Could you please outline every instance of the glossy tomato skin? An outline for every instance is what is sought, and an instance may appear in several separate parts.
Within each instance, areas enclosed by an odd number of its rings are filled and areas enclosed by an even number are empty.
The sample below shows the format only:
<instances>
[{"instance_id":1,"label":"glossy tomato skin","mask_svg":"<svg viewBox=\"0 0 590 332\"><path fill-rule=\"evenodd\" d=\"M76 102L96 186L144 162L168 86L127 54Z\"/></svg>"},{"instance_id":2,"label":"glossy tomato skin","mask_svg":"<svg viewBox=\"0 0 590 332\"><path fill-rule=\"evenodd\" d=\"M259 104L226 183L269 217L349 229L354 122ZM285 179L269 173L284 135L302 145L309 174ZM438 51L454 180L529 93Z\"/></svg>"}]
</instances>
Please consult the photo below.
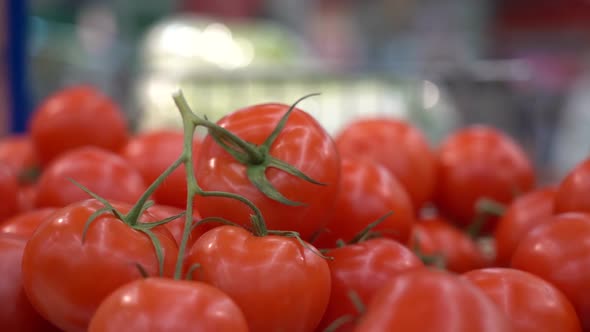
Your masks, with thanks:
<instances>
[{"instance_id":1,"label":"glossy tomato skin","mask_svg":"<svg viewBox=\"0 0 590 332\"><path fill-rule=\"evenodd\" d=\"M556 191L555 187L543 187L525 194L515 199L508 207L504 214L499 220L496 227L494 235L496 246L496 264L500 266L509 266L512 255L514 251L522 239L535 227L551 220L551 217L554 213L554 203Z\"/></svg>"},{"instance_id":2,"label":"glossy tomato skin","mask_svg":"<svg viewBox=\"0 0 590 332\"><path fill-rule=\"evenodd\" d=\"M185 212L185 210L176 207L163 205L155 205L147 209L148 212L158 220L162 220L179 214ZM181 243L185 226L185 216L183 216L163 225L170 231L170 232L179 246ZM213 228L212 224L206 224L194 228L189 237L186 248L190 248L195 241L204 233L209 229ZM201 218L198 212L194 210L193 217L193 223L198 222Z\"/></svg>"},{"instance_id":3,"label":"glossy tomato skin","mask_svg":"<svg viewBox=\"0 0 590 332\"><path fill-rule=\"evenodd\" d=\"M514 331L508 319L501 311L480 289L458 276L447 272L425 268L409 270L391 279L377 291L367 306L366 312L354 330L356 332L407 331L436 332L505 332Z\"/></svg>"},{"instance_id":4,"label":"glossy tomato skin","mask_svg":"<svg viewBox=\"0 0 590 332\"><path fill-rule=\"evenodd\" d=\"M38 167L38 163L36 154L34 151L33 143L29 136L25 135L12 135L0 139L0 162L9 166L19 175Z\"/></svg>"},{"instance_id":5,"label":"glossy tomato skin","mask_svg":"<svg viewBox=\"0 0 590 332\"><path fill-rule=\"evenodd\" d=\"M384 166L403 184L411 198L414 207L418 210L432 198L436 181L436 164L434 154L426 138L418 128L407 122L402 120L383 118L363 118L352 122L336 135L335 141L342 158L366 158Z\"/></svg>"},{"instance_id":6,"label":"glossy tomato skin","mask_svg":"<svg viewBox=\"0 0 590 332\"><path fill-rule=\"evenodd\" d=\"M123 113L111 99L95 88L90 86L73 86L61 90L46 98L33 114L30 123L30 133L40 164L45 165L66 151L84 146L95 146L112 151L118 151L128 139L128 133L127 122Z\"/></svg>"},{"instance_id":7,"label":"glossy tomato skin","mask_svg":"<svg viewBox=\"0 0 590 332\"><path fill-rule=\"evenodd\" d=\"M397 241L384 238L377 238L331 250L325 254L333 258L328 262L330 267L332 286L329 304L317 331L322 331L337 319L346 315L355 317L359 315L348 295L349 291L354 291L359 297L363 303L368 303L375 291L391 278L406 270L423 267L422 261L409 249ZM352 331L354 324L350 322L339 327L337 332Z\"/></svg>"},{"instance_id":8,"label":"glossy tomato skin","mask_svg":"<svg viewBox=\"0 0 590 332\"><path fill-rule=\"evenodd\" d=\"M438 208L445 216L463 226L470 224L476 215L475 206L479 199L484 198L491 199L503 204L509 204L517 192L527 192L532 188L535 182L535 174L531 163L526 154L516 142L506 135L495 129L481 125L474 125L457 131L445 139L439 147L438 156L438 180L435 201Z\"/></svg>"},{"instance_id":9,"label":"glossy tomato skin","mask_svg":"<svg viewBox=\"0 0 590 332\"><path fill-rule=\"evenodd\" d=\"M27 239L10 234L0 234L0 271L2 271L2 282L0 282L0 299L2 299L2 306L0 306L0 331L35 332L48 332L59 331L53 326L39 315L30 303L23 289L22 284L21 262Z\"/></svg>"},{"instance_id":10,"label":"glossy tomato skin","mask_svg":"<svg viewBox=\"0 0 590 332\"><path fill-rule=\"evenodd\" d=\"M37 192L37 184L22 184L19 188L18 196L19 212L23 213L35 209L35 204Z\"/></svg>"},{"instance_id":11,"label":"glossy tomato skin","mask_svg":"<svg viewBox=\"0 0 590 332\"><path fill-rule=\"evenodd\" d=\"M219 226L202 235L195 243L184 260L189 267L197 262L201 266L192 274L195 280L207 282L227 293L244 312L250 331L314 331L320 321L328 303L331 285L329 268L326 260L309 249L303 247L296 239L279 236L268 236L258 237L240 227L232 226Z\"/></svg>"},{"instance_id":12,"label":"glossy tomato skin","mask_svg":"<svg viewBox=\"0 0 590 332\"><path fill-rule=\"evenodd\" d=\"M231 298L220 290L205 283L161 278L149 278L133 281L112 292L100 305L90 323L88 332L154 331L152 332L181 331L204 332L216 331L249 332L245 317L239 308Z\"/></svg>"},{"instance_id":13,"label":"glossy tomato skin","mask_svg":"<svg viewBox=\"0 0 590 332\"><path fill-rule=\"evenodd\" d=\"M389 237L404 243L408 240L415 217L411 201L405 189L397 179L393 176L382 166L366 159L342 159L340 190L337 196L332 217L328 219L325 232L321 233L314 245L323 248L335 248L337 239L341 239L347 242L373 222L389 213L394 212L373 230L381 231L383 236Z\"/></svg>"},{"instance_id":14,"label":"glossy tomato skin","mask_svg":"<svg viewBox=\"0 0 590 332\"><path fill-rule=\"evenodd\" d=\"M89 217L105 205L93 199L69 205L57 211L37 229L26 245L22 262L23 284L28 297L33 305L41 315L66 332L86 331L90 320L98 305L113 291L124 284L142 277L136 264L140 264L150 276L158 276L158 263L155 250L148 236L132 229L109 213L102 214L90 225L84 243L82 243L82 231ZM172 276L176 259L178 248L170 232L165 227L157 227L152 230L160 242L164 255L164 276ZM131 207L127 204L115 203L113 205L122 213L127 213ZM155 221L154 217L145 213L142 217L143 222Z\"/></svg>"},{"instance_id":15,"label":"glossy tomato skin","mask_svg":"<svg viewBox=\"0 0 590 332\"><path fill-rule=\"evenodd\" d=\"M563 292L575 307L582 324L584 330L590 330L590 300L588 296L590 292L590 214L580 213L566 213L553 216L549 222L534 229L523 239L514 252L511 262L511 267L532 273L551 283Z\"/></svg>"},{"instance_id":16,"label":"glossy tomato skin","mask_svg":"<svg viewBox=\"0 0 590 332\"><path fill-rule=\"evenodd\" d=\"M204 139L200 149L196 174L198 182L204 190L217 190L241 194L252 201L261 210L269 229L298 231L304 239L323 226L325 219L331 212L338 189L340 174L340 159L332 138L313 117L296 108L290 115L287 123L270 149L270 155L295 167L313 179L326 185L316 185L274 168L269 168L265 171L267 177L277 190L290 200L307 204L302 206L289 206L270 199L255 187L246 176L246 168L232 157L209 136ZM254 144L262 144L270 134L290 106L282 104L261 104L238 110L221 119L218 124L243 139ZM225 198L196 196L195 201L196 207L203 217L221 217L249 227L251 210L241 202Z\"/></svg>"},{"instance_id":17,"label":"glossy tomato skin","mask_svg":"<svg viewBox=\"0 0 590 332\"><path fill-rule=\"evenodd\" d=\"M69 151L62 155L48 166L41 176L37 185L36 207L62 207L89 198L89 195L68 179L73 179L101 197L110 200L134 204L147 188L140 173L117 154L95 147L88 146Z\"/></svg>"},{"instance_id":18,"label":"glossy tomato skin","mask_svg":"<svg viewBox=\"0 0 590 332\"><path fill-rule=\"evenodd\" d=\"M590 213L590 158L575 166L565 177L559 185L555 199L555 207L556 213L575 212L583 212Z\"/></svg>"},{"instance_id":19,"label":"glossy tomato skin","mask_svg":"<svg viewBox=\"0 0 590 332\"><path fill-rule=\"evenodd\" d=\"M13 234L28 239L32 236L38 227L53 213L58 210L55 208L42 208L18 214L0 223L0 233L5 234Z\"/></svg>"},{"instance_id":20,"label":"glossy tomato skin","mask_svg":"<svg viewBox=\"0 0 590 332\"><path fill-rule=\"evenodd\" d=\"M461 273L489 266L491 263L474 241L469 237L467 233L461 231L442 218L438 217L431 217L422 219L414 225L409 245L410 248L419 248L420 252L426 255L441 255L444 259L446 269L454 272Z\"/></svg>"},{"instance_id":21,"label":"glossy tomato skin","mask_svg":"<svg viewBox=\"0 0 590 332\"><path fill-rule=\"evenodd\" d=\"M18 195L19 187L17 175L12 168L4 164L0 164L0 222L8 218L13 216L19 212L19 206Z\"/></svg>"},{"instance_id":22,"label":"glossy tomato skin","mask_svg":"<svg viewBox=\"0 0 590 332\"><path fill-rule=\"evenodd\" d=\"M149 185L155 180L170 166L180 157L183 151L183 143L184 135L182 131L166 129L162 129L141 133L131 138L121 151L121 155L134 167L141 173L146 184ZM158 204L167 205L183 208L187 205L186 171L183 164L167 177L167 178L156 190L153 195L154 199ZM193 159L198 153L200 142L196 137L193 142Z\"/></svg>"},{"instance_id":23,"label":"glossy tomato skin","mask_svg":"<svg viewBox=\"0 0 590 332\"><path fill-rule=\"evenodd\" d=\"M581 325L573 306L561 291L546 281L532 274L514 269L506 268L490 268L486 269L474 270L462 276L485 292L511 320L516 331L523 332L551 332L555 331L566 332L582 332Z\"/></svg>"}]
</instances>

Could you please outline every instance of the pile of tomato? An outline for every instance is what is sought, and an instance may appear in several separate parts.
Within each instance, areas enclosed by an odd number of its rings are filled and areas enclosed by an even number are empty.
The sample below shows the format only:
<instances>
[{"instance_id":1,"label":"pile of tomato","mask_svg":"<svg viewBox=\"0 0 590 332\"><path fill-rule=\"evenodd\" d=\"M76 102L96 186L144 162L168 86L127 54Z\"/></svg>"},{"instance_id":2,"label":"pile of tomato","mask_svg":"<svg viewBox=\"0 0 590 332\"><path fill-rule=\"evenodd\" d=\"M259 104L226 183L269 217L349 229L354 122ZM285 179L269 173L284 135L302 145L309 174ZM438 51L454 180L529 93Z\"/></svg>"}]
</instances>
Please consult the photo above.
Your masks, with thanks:
<instances>
[{"instance_id":1,"label":"pile of tomato","mask_svg":"<svg viewBox=\"0 0 590 332\"><path fill-rule=\"evenodd\" d=\"M521 146L497 128L481 125L458 129L436 145L429 142L419 128L404 120L389 118L357 118L332 137L313 117L296 106L273 103L246 106L213 123L192 110L179 92L174 96L184 128L131 132L124 112L111 98L91 86L73 86L54 93L34 111L27 134L0 138L0 331L63 331L67 332L180 331L313 331L560 332L590 331L590 159L578 165L558 183L539 186L534 167ZM198 126L207 128L207 136L194 135Z\"/></svg>"}]
</instances>

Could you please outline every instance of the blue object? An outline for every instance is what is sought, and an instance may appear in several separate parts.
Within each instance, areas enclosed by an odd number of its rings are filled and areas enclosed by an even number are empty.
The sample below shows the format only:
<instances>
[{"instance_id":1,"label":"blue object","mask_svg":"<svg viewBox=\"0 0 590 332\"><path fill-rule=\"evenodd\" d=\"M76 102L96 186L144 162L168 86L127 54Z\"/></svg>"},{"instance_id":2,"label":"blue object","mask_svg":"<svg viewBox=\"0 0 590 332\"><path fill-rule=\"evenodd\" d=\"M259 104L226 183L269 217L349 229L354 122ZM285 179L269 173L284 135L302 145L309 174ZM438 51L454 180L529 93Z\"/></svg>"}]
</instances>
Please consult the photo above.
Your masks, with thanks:
<instances>
[{"instance_id":1,"label":"blue object","mask_svg":"<svg viewBox=\"0 0 590 332\"><path fill-rule=\"evenodd\" d=\"M8 0L7 12L8 30L8 43L7 62L8 80L10 104L11 131L15 133L25 132L27 125L27 120L30 113L30 98L28 90L27 63L27 0Z\"/></svg>"}]
</instances>

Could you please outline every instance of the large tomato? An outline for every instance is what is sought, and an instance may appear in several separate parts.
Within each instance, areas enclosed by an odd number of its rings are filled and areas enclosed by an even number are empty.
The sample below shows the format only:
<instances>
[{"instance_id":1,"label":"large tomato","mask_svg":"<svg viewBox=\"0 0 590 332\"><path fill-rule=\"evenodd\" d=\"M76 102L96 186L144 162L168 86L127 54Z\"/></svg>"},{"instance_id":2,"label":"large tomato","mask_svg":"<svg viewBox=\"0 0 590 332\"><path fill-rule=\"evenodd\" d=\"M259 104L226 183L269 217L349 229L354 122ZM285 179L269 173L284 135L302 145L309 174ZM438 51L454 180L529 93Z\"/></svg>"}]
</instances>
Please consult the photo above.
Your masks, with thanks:
<instances>
[{"instance_id":1,"label":"large tomato","mask_svg":"<svg viewBox=\"0 0 590 332\"><path fill-rule=\"evenodd\" d=\"M541 224L551 220L554 210L554 201L556 190L552 187L543 187L518 197L507 209L504 214L499 220L494 234L496 246L496 264L503 266L509 266L512 255L514 251L520 242L532 229Z\"/></svg>"},{"instance_id":2,"label":"large tomato","mask_svg":"<svg viewBox=\"0 0 590 332\"><path fill-rule=\"evenodd\" d=\"M196 173L198 182L204 190L215 190L240 194L251 200L262 212L270 229L299 231L305 240L313 233L324 225L326 218L331 212L338 189L340 174L340 159L332 138L311 115L295 108L290 115L284 127L268 149L268 155L283 162L291 165L322 185L314 184L271 166L258 176L266 176L273 187L287 199L305 205L289 206L270 198L255 186L247 175L246 166L238 161L223 148L209 135L204 139L199 152ZM260 104L236 111L221 119L217 124L251 144L262 145L266 140L290 107L283 104ZM226 198L196 196L195 201L196 207L203 217L222 217L246 226L250 225L251 210L244 204L235 200ZM252 172L262 171L269 159L265 157L262 163L250 163Z\"/></svg>"},{"instance_id":3,"label":"large tomato","mask_svg":"<svg viewBox=\"0 0 590 332\"><path fill-rule=\"evenodd\" d=\"M571 212L585 212L590 213L590 159L587 159L579 164L570 171L558 186L558 190L555 199L555 205L556 213Z\"/></svg>"},{"instance_id":4,"label":"large tomato","mask_svg":"<svg viewBox=\"0 0 590 332\"><path fill-rule=\"evenodd\" d=\"M466 280L447 272L425 268L410 270L392 278L376 291L354 332L405 331L436 332L506 332L513 331L510 321L484 292Z\"/></svg>"},{"instance_id":5,"label":"large tomato","mask_svg":"<svg viewBox=\"0 0 590 332\"><path fill-rule=\"evenodd\" d=\"M243 313L232 299L220 290L205 283L161 278L148 278L134 281L123 286L111 293L99 306L90 323L89 332L153 331L176 331L209 332L215 331L248 332L248 326Z\"/></svg>"},{"instance_id":6,"label":"large tomato","mask_svg":"<svg viewBox=\"0 0 590 332\"><path fill-rule=\"evenodd\" d=\"M528 157L519 145L508 136L493 128L480 125L460 129L445 139L439 147L438 158L438 181L435 199L438 208L446 216L460 225L467 225L471 223L476 215L476 203L483 198L491 199L504 204L510 203L517 192L526 192L532 188L535 182L534 170Z\"/></svg>"},{"instance_id":7,"label":"large tomato","mask_svg":"<svg viewBox=\"0 0 590 332\"><path fill-rule=\"evenodd\" d=\"M112 292L119 287L131 281L142 277L138 264L150 275L156 276L159 272L159 264L154 246L147 234L133 229L109 212L99 215L89 226L84 242L82 240L83 231L89 217L105 206L96 200L91 199L69 205L53 213L37 230L26 245L22 262L23 284L28 297L35 308L48 320L66 332L86 331L90 320L98 305ZM160 243L164 257L162 273L166 276L172 276L176 259L178 248L170 232L162 226L151 229ZM122 213L127 213L131 207L126 204L113 204ZM154 217L146 213L140 219L144 222L156 221Z\"/></svg>"},{"instance_id":8,"label":"large tomato","mask_svg":"<svg viewBox=\"0 0 590 332\"><path fill-rule=\"evenodd\" d=\"M382 118L364 118L352 122L340 131L335 138L338 149L343 158L365 158L384 165L406 188L412 200L414 206L417 210L431 199L435 187L436 167L435 158L428 141L420 130L411 124L402 120Z\"/></svg>"},{"instance_id":9,"label":"large tomato","mask_svg":"<svg viewBox=\"0 0 590 332\"><path fill-rule=\"evenodd\" d=\"M36 230L51 214L57 210L57 208L41 208L18 214L0 223L0 233L14 234L28 239L33 235Z\"/></svg>"},{"instance_id":10,"label":"large tomato","mask_svg":"<svg viewBox=\"0 0 590 332\"><path fill-rule=\"evenodd\" d=\"M122 150L121 155L142 174L145 182L149 185L180 157L183 151L183 143L184 135L182 131L164 129L141 133L131 138ZM182 208L186 207L187 201L186 170L183 164L167 177L165 181L157 188L153 195L155 201L160 204L173 206ZM200 142L195 138L193 142L193 156L197 155Z\"/></svg>"},{"instance_id":11,"label":"large tomato","mask_svg":"<svg viewBox=\"0 0 590 332\"><path fill-rule=\"evenodd\" d=\"M24 249L27 239L9 234L0 234L0 271L2 271L0 286L0 298L2 302L0 306L0 331L37 332L46 332L59 331L39 315L36 310L32 307L22 287L22 282L21 263Z\"/></svg>"},{"instance_id":12,"label":"large tomato","mask_svg":"<svg viewBox=\"0 0 590 332\"><path fill-rule=\"evenodd\" d=\"M314 251L305 247L296 239L282 236L256 236L241 227L231 226L219 226L202 235L195 243L186 257L186 265L200 264L193 274L194 279L212 284L228 294L238 305L244 313L251 331L296 331L300 332L313 331L319 323L329 301L331 283L328 263Z\"/></svg>"},{"instance_id":13,"label":"large tomato","mask_svg":"<svg viewBox=\"0 0 590 332\"><path fill-rule=\"evenodd\" d=\"M590 273L590 214L580 213L566 213L553 216L549 222L534 229L523 239L514 252L511 263L512 267L532 273L551 283L563 292L575 307L582 324L584 330L590 329Z\"/></svg>"},{"instance_id":14,"label":"large tomato","mask_svg":"<svg viewBox=\"0 0 590 332\"><path fill-rule=\"evenodd\" d=\"M72 150L62 155L48 166L42 174L37 185L36 207L62 207L72 203L86 199L90 197L87 193L70 181L72 179L83 185L91 191L106 199L111 199L115 201L130 203L135 203L147 188L140 173L117 154L95 147L88 146Z\"/></svg>"},{"instance_id":15,"label":"large tomato","mask_svg":"<svg viewBox=\"0 0 590 332\"><path fill-rule=\"evenodd\" d=\"M52 160L64 152L76 148L90 145L100 147L112 151L116 151L124 145L128 138L127 122L124 114L110 98L92 86L72 86L59 91L45 99L33 114L30 123L30 134L35 147L35 151L42 165L46 165Z\"/></svg>"},{"instance_id":16,"label":"large tomato","mask_svg":"<svg viewBox=\"0 0 590 332\"><path fill-rule=\"evenodd\" d=\"M563 293L548 282L532 274L514 269L502 268L490 268L470 271L464 277L485 292L501 309L511 320L515 329L520 332L582 332L581 327L575 309Z\"/></svg>"},{"instance_id":17,"label":"large tomato","mask_svg":"<svg viewBox=\"0 0 590 332\"><path fill-rule=\"evenodd\" d=\"M18 213L20 208L18 198L19 185L17 176L14 170L10 167L4 164L0 163L0 222Z\"/></svg>"},{"instance_id":18,"label":"large tomato","mask_svg":"<svg viewBox=\"0 0 590 332\"><path fill-rule=\"evenodd\" d=\"M20 178L22 182L30 182L34 179L31 178L32 172L38 165L37 157L34 151L32 141L29 136L23 135L13 135L0 139L0 162L9 166L15 171Z\"/></svg>"},{"instance_id":19,"label":"large tomato","mask_svg":"<svg viewBox=\"0 0 590 332\"><path fill-rule=\"evenodd\" d=\"M322 331L339 318L346 316L351 318L350 322L339 326L337 332L352 331L354 319L359 315L350 297L349 292L354 291L362 303L367 303L378 288L391 278L408 269L423 267L421 260L406 247L394 240L382 238L377 238L331 250L325 254L333 258L329 262L332 284L330 300L318 331Z\"/></svg>"}]
</instances>

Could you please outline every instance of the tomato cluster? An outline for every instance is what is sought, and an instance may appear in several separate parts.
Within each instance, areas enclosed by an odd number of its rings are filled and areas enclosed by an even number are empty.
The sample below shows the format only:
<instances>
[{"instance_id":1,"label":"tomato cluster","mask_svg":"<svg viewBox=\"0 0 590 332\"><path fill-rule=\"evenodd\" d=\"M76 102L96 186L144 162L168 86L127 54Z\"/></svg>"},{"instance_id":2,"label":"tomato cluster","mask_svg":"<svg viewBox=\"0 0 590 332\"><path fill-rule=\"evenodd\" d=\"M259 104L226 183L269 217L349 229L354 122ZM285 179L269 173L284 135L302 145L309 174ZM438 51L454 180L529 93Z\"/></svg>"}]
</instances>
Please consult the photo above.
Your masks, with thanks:
<instances>
[{"instance_id":1,"label":"tomato cluster","mask_svg":"<svg viewBox=\"0 0 590 332\"><path fill-rule=\"evenodd\" d=\"M404 120L387 118L358 118L332 138L314 118L296 106L273 103L255 105L234 111L215 123L194 114L180 92L173 96L183 121L183 130L165 129L133 133L123 113L110 98L91 86L76 86L58 91L37 108L25 135L0 138L0 267L3 272L0 290L0 331L118 332L123 331L319 331L427 331L567 332L590 331L590 158L576 167L560 183L537 187L534 168L523 149L499 129L481 125L458 129L436 146L427 141L419 128ZM196 127L206 127L207 136L195 136Z\"/></svg>"}]
</instances>

